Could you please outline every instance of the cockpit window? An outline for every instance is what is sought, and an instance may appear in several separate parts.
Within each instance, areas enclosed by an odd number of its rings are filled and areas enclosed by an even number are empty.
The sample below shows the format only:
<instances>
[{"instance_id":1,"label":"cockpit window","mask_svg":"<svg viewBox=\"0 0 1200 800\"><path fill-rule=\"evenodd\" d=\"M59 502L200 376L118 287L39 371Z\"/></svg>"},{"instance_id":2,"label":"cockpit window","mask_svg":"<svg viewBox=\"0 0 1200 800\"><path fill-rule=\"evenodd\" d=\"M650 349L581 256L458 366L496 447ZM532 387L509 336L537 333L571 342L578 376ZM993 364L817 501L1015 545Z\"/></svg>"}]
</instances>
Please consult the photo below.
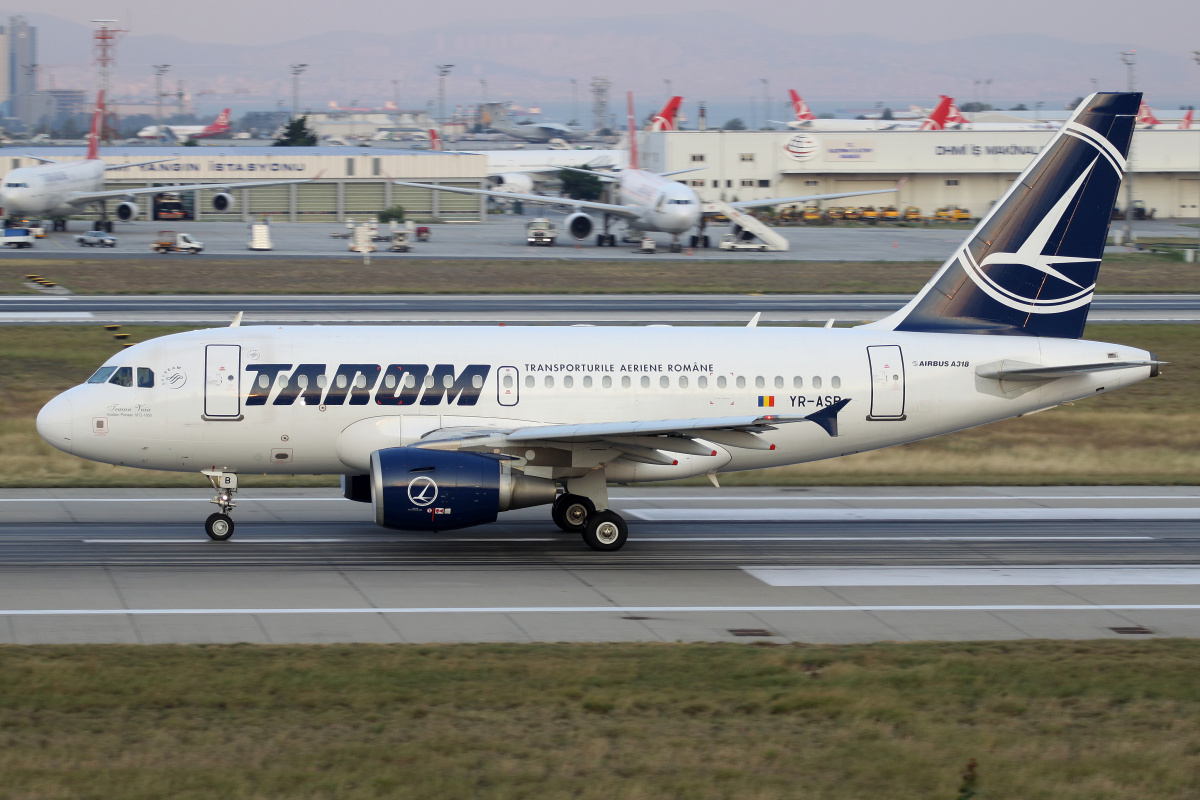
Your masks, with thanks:
<instances>
[{"instance_id":1,"label":"cockpit window","mask_svg":"<svg viewBox=\"0 0 1200 800\"><path fill-rule=\"evenodd\" d=\"M670 204L685 205L691 205L691 199L673 199L669 201Z\"/></svg>"},{"instance_id":2,"label":"cockpit window","mask_svg":"<svg viewBox=\"0 0 1200 800\"><path fill-rule=\"evenodd\" d=\"M154 373L150 368L140 367L137 370L137 388L153 388L154 384Z\"/></svg>"},{"instance_id":3,"label":"cockpit window","mask_svg":"<svg viewBox=\"0 0 1200 800\"><path fill-rule=\"evenodd\" d=\"M105 383L111 375L115 372L117 368L112 366L106 366L100 368L86 382L90 384L94 384Z\"/></svg>"},{"instance_id":4,"label":"cockpit window","mask_svg":"<svg viewBox=\"0 0 1200 800\"><path fill-rule=\"evenodd\" d=\"M108 382L120 386L131 387L133 384L133 371L131 367L118 367Z\"/></svg>"}]
</instances>

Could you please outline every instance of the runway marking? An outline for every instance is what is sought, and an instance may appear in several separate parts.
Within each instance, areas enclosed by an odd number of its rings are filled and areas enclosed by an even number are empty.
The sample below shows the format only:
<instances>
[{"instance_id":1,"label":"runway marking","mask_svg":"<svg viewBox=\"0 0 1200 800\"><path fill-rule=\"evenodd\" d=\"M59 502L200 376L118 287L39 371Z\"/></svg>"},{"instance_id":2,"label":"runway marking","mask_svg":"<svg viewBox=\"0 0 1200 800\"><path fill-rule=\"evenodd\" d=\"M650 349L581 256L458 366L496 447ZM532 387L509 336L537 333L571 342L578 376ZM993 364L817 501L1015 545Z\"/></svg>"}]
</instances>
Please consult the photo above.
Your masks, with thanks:
<instances>
[{"instance_id":1,"label":"runway marking","mask_svg":"<svg viewBox=\"0 0 1200 800\"><path fill-rule=\"evenodd\" d=\"M1053 541L1153 541L1159 537L1149 536L1036 536L976 536L964 535L960 536L893 536L889 537L867 536L860 537L846 536L685 536L635 537L630 541L659 543L678 542L901 542L1030 542ZM570 534L554 537L507 537L503 536L466 538L450 537L418 537L381 540L368 538L357 539L345 538L233 538L226 542L244 544L341 543L347 542L370 543L442 542L451 543L472 543L551 542L567 540ZM80 540L85 544L209 544L211 539L198 538L155 538L137 539L121 538Z\"/></svg>"},{"instance_id":2,"label":"runway marking","mask_svg":"<svg viewBox=\"0 0 1200 800\"><path fill-rule=\"evenodd\" d=\"M1140 521L1153 520L1200 520L1200 507L1168 508L1057 508L1051 507L1011 508L883 508L834 508L798 509L792 508L757 508L735 509L728 508L626 509L626 514L637 519L654 522L734 522L738 521L801 522L875 521L933 521L973 522L980 521L1007 522L1017 521L1090 520Z\"/></svg>"},{"instance_id":3,"label":"runway marking","mask_svg":"<svg viewBox=\"0 0 1200 800\"><path fill-rule=\"evenodd\" d=\"M844 567L822 568L765 567L741 567L744 571L766 584L777 587L840 587L844 586L899 587L956 586L1075 586L1200 585L1200 567L1115 566L1047 567L1040 566L998 567L963 566L959 567Z\"/></svg>"},{"instance_id":4,"label":"runway marking","mask_svg":"<svg viewBox=\"0 0 1200 800\"><path fill-rule=\"evenodd\" d=\"M541 542L562 541L563 537L511 538L504 537L488 538L445 538L416 537L384 540L376 539L320 538L236 538L227 540L221 544L262 544L335 543L354 542L375 544L382 543L426 542L451 542L460 543L483 542ZM211 544L212 540L207 538L169 539L86 539L80 541L85 544Z\"/></svg>"},{"instance_id":5,"label":"runway marking","mask_svg":"<svg viewBox=\"0 0 1200 800\"><path fill-rule=\"evenodd\" d=\"M1021 501L1145 501L1149 500L1200 501L1200 494L1166 495L994 495L864 496L820 495L816 496L760 495L723 494L718 495L662 496L613 495L610 499L628 502L698 502L761 501L768 498L771 502L948 502L987 501L996 502ZM209 502L206 496L185 496L187 497L100 498L0 498L0 503L102 503L106 502L127 503ZM237 502L347 502L341 497L253 497L239 496Z\"/></svg>"},{"instance_id":6,"label":"runway marking","mask_svg":"<svg viewBox=\"0 0 1200 800\"><path fill-rule=\"evenodd\" d=\"M739 613L913 612L980 611L1003 612L1044 611L1113 611L1200 610L1199 604L978 604L974 605L866 605L810 606L760 605L744 606L530 606L508 607L421 607L339 608L179 608L143 609L0 609L0 616L91 616L214 615L297 615L310 614L333 615L394 614L416 615L431 614L462 614L603 613Z\"/></svg>"}]
</instances>

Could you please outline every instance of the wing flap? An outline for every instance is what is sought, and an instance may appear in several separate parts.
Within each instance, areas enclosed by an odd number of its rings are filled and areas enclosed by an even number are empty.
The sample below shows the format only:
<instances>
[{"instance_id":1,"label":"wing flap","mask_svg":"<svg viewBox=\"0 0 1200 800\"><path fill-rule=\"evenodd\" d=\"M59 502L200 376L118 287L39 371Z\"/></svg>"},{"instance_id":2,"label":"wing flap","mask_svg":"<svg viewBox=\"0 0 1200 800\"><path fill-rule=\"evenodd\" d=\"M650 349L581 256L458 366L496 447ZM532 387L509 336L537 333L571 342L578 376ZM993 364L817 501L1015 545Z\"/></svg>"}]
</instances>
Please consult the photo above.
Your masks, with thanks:
<instances>
[{"instance_id":1,"label":"wing flap","mask_svg":"<svg viewBox=\"0 0 1200 800\"><path fill-rule=\"evenodd\" d=\"M1077 375L1132 368L1145 367L1156 369L1167 362L1152 360L1143 361L1116 361L1085 364L1046 366L1029 364L1025 362L1004 361L983 365L977 368L976 375L983 378L1011 381L1047 381Z\"/></svg>"}]
</instances>

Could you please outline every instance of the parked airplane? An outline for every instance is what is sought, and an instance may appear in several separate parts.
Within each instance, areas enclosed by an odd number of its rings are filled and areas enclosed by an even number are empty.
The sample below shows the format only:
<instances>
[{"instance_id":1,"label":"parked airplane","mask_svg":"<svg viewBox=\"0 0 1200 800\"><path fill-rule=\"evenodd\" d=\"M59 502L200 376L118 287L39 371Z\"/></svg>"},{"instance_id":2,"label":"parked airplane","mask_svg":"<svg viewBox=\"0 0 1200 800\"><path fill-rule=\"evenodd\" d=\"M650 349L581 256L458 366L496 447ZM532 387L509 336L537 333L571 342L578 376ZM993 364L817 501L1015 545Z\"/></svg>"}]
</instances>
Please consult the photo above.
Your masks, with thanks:
<instances>
[{"instance_id":1,"label":"parked airplane","mask_svg":"<svg viewBox=\"0 0 1200 800\"><path fill-rule=\"evenodd\" d=\"M544 122L540 123L518 124L511 121L506 103L483 103L481 107L481 119L483 127L524 141L544 143L556 139L567 141L579 140L587 137L589 132L557 123Z\"/></svg>"},{"instance_id":2,"label":"parked airplane","mask_svg":"<svg viewBox=\"0 0 1200 800\"><path fill-rule=\"evenodd\" d=\"M1037 121L1012 123L1008 122L973 122L964 115L954 103L952 98L947 98L943 94L942 99L950 99L950 109L945 121L944 130L1007 131L1040 130L1055 130L1060 127L1060 123L1053 121Z\"/></svg>"},{"instance_id":3,"label":"parked airplane","mask_svg":"<svg viewBox=\"0 0 1200 800\"><path fill-rule=\"evenodd\" d=\"M120 200L116 210L117 217L124 222L137 219L140 210L134 200L137 195L205 189L218 190L211 200L214 211L223 212L235 207L235 198L227 191L230 187L219 184L200 184L104 190L106 171L172 160L168 157L125 164L106 164L99 156L100 129L104 104L104 94L100 91L92 120L87 153L84 159L77 161L57 161L43 157L29 156L46 163L38 166L17 168L8 172L0 189L0 207L9 220L27 217L53 217L55 230L67 230L67 217L80 213L89 205L99 204L103 212L107 200ZM313 179L245 182L236 184L237 188L305 183ZM111 230L111 223L105 220L105 227Z\"/></svg>"},{"instance_id":4,"label":"parked airplane","mask_svg":"<svg viewBox=\"0 0 1200 800\"><path fill-rule=\"evenodd\" d=\"M231 130L230 124L230 109L226 108L217 117L214 122L206 126L200 125L165 125L160 128L158 125L147 126L138 132L137 137L142 139L163 140L182 143L192 139L206 138L227 133Z\"/></svg>"},{"instance_id":5,"label":"parked airplane","mask_svg":"<svg viewBox=\"0 0 1200 800\"><path fill-rule=\"evenodd\" d=\"M627 525L609 505L607 485L676 479L800 463L895 445L1052 408L1153 377L1162 364L1150 351L1081 339L1130 142L1140 93L1097 93L1087 98L923 289L903 309L881 321L853 328L601 327L498 327L238 326L168 335L117 352L88 381L53 398L36 418L39 434L57 449L94 461L157 470L203 472L218 491L205 529L212 539L228 539L235 529L231 515L240 474L341 474L346 498L373 504L377 524L401 530L443 531L495 521L499 511L550 503L553 522L598 550L617 550L627 541Z\"/></svg>"},{"instance_id":6,"label":"parked airplane","mask_svg":"<svg viewBox=\"0 0 1200 800\"><path fill-rule=\"evenodd\" d=\"M854 119L820 119L794 90L789 90L791 97L795 118L790 121L769 120L774 123L783 124L792 129L832 131L873 131L896 130L941 130L944 126L952 101L943 95L941 101L924 120L906 119L893 120L873 119L864 120Z\"/></svg>"},{"instance_id":7,"label":"parked airplane","mask_svg":"<svg viewBox=\"0 0 1200 800\"><path fill-rule=\"evenodd\" d=\"M616 204L512 192L465 188L397 181L395 184L433 190L479 195L559 207L570 211L565 223L566 230L577 240L587 239L597 227L595 220L586 211L601 213L601 233L597 234L597 246L616 246L616 235L609 232L612 222L621 221L632 231L668 233L672 235L671 252L682 251L681 235L694 230L693 246L709 246L701 201L693 189L677 181L667 180L671 176L697 170L689 169L660 173L640 169L634 125L633 99L630 94L628 117L630 145L629 168L621 170L614 178L607 178L615 183ZM763 199L727 203L733 208L740 210L757 207L892 192L896 189L877 190Z\"/></svg>"}]
</instances>

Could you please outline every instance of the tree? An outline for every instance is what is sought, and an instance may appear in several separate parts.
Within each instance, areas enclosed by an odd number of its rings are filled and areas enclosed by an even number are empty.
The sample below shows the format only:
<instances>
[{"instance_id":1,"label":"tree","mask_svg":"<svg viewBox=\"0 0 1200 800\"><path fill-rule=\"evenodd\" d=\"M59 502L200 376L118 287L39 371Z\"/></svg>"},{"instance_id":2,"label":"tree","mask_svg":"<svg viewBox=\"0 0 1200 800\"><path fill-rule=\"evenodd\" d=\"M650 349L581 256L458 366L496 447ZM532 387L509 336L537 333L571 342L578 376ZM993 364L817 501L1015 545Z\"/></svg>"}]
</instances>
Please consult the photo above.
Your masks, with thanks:
<instances>
[{"instance_id":1,"label":"tree","mask_svg":"<svg viewBox=\"0 0 1200 800\"><path fill-rule=\"evenodd\" d=\"M307 126L307 115L289 120L280 136L276 139L273 146L315 146L318 142L317 134Z\"/></svg>"},{"instance_id":2,"label":"tree","mask_svg":"<svg viewBox=\"0 0 1200 800\"><path fill-rule=\"evenodd\" d=\"M836 115L832 112L821 112L816 116L820 119L835 119Z\"/></svg>"},{"instance_id":3,"label":"tree","mask_svg":"<svg viewBox=\"0 0 1200 800\"><path fill-rule=\"evenodd\" d=\"M1016 111L1026 111L1028 110L1027 106L1023 103L1019 103L1009 110Z\"/></svg>"},{"instance_id":4,"label":"tree","mask_svg":"<svg viewBox=\"0 0 1200 800\"><path fill-rule=\"evenodd\" d=\"M611 128L604 127L597 131L596 135L600 137L607 137L615 135Z\"/></svg>"},{"instance_id":5,"label":"tree","mask_svg":"<svg viewBox=\"0 0 1200 800\"><path fill-rule=\"evenodd\" d=\"M723 130L738 131L746 130L746 123L740 118L732 118L725 123L722 127Z\"/></svg>"},{"instance_id":6,"label":"tree","mask_svg":"<svg viewBox=\"0 0 1200 800\"><path fill-rule=\"evenodd\" d=\"M572 199L593 201L599 200L603 192L602 182L596 174L585 174L571 170L560 170L557 175L561 183L563 195Z\"/></svg>"},{"instance_id":7,"label":"tree","mask_svg":"<svg viewBox=\"0 0 1200 800\"><path fill-rule=\"evenodd\" d=\"M377 213L377 218L380 223L387 223L394 220L399 223L405 221L405 208L401 205L394 205Z\"/></svg>"}]
</instances>

